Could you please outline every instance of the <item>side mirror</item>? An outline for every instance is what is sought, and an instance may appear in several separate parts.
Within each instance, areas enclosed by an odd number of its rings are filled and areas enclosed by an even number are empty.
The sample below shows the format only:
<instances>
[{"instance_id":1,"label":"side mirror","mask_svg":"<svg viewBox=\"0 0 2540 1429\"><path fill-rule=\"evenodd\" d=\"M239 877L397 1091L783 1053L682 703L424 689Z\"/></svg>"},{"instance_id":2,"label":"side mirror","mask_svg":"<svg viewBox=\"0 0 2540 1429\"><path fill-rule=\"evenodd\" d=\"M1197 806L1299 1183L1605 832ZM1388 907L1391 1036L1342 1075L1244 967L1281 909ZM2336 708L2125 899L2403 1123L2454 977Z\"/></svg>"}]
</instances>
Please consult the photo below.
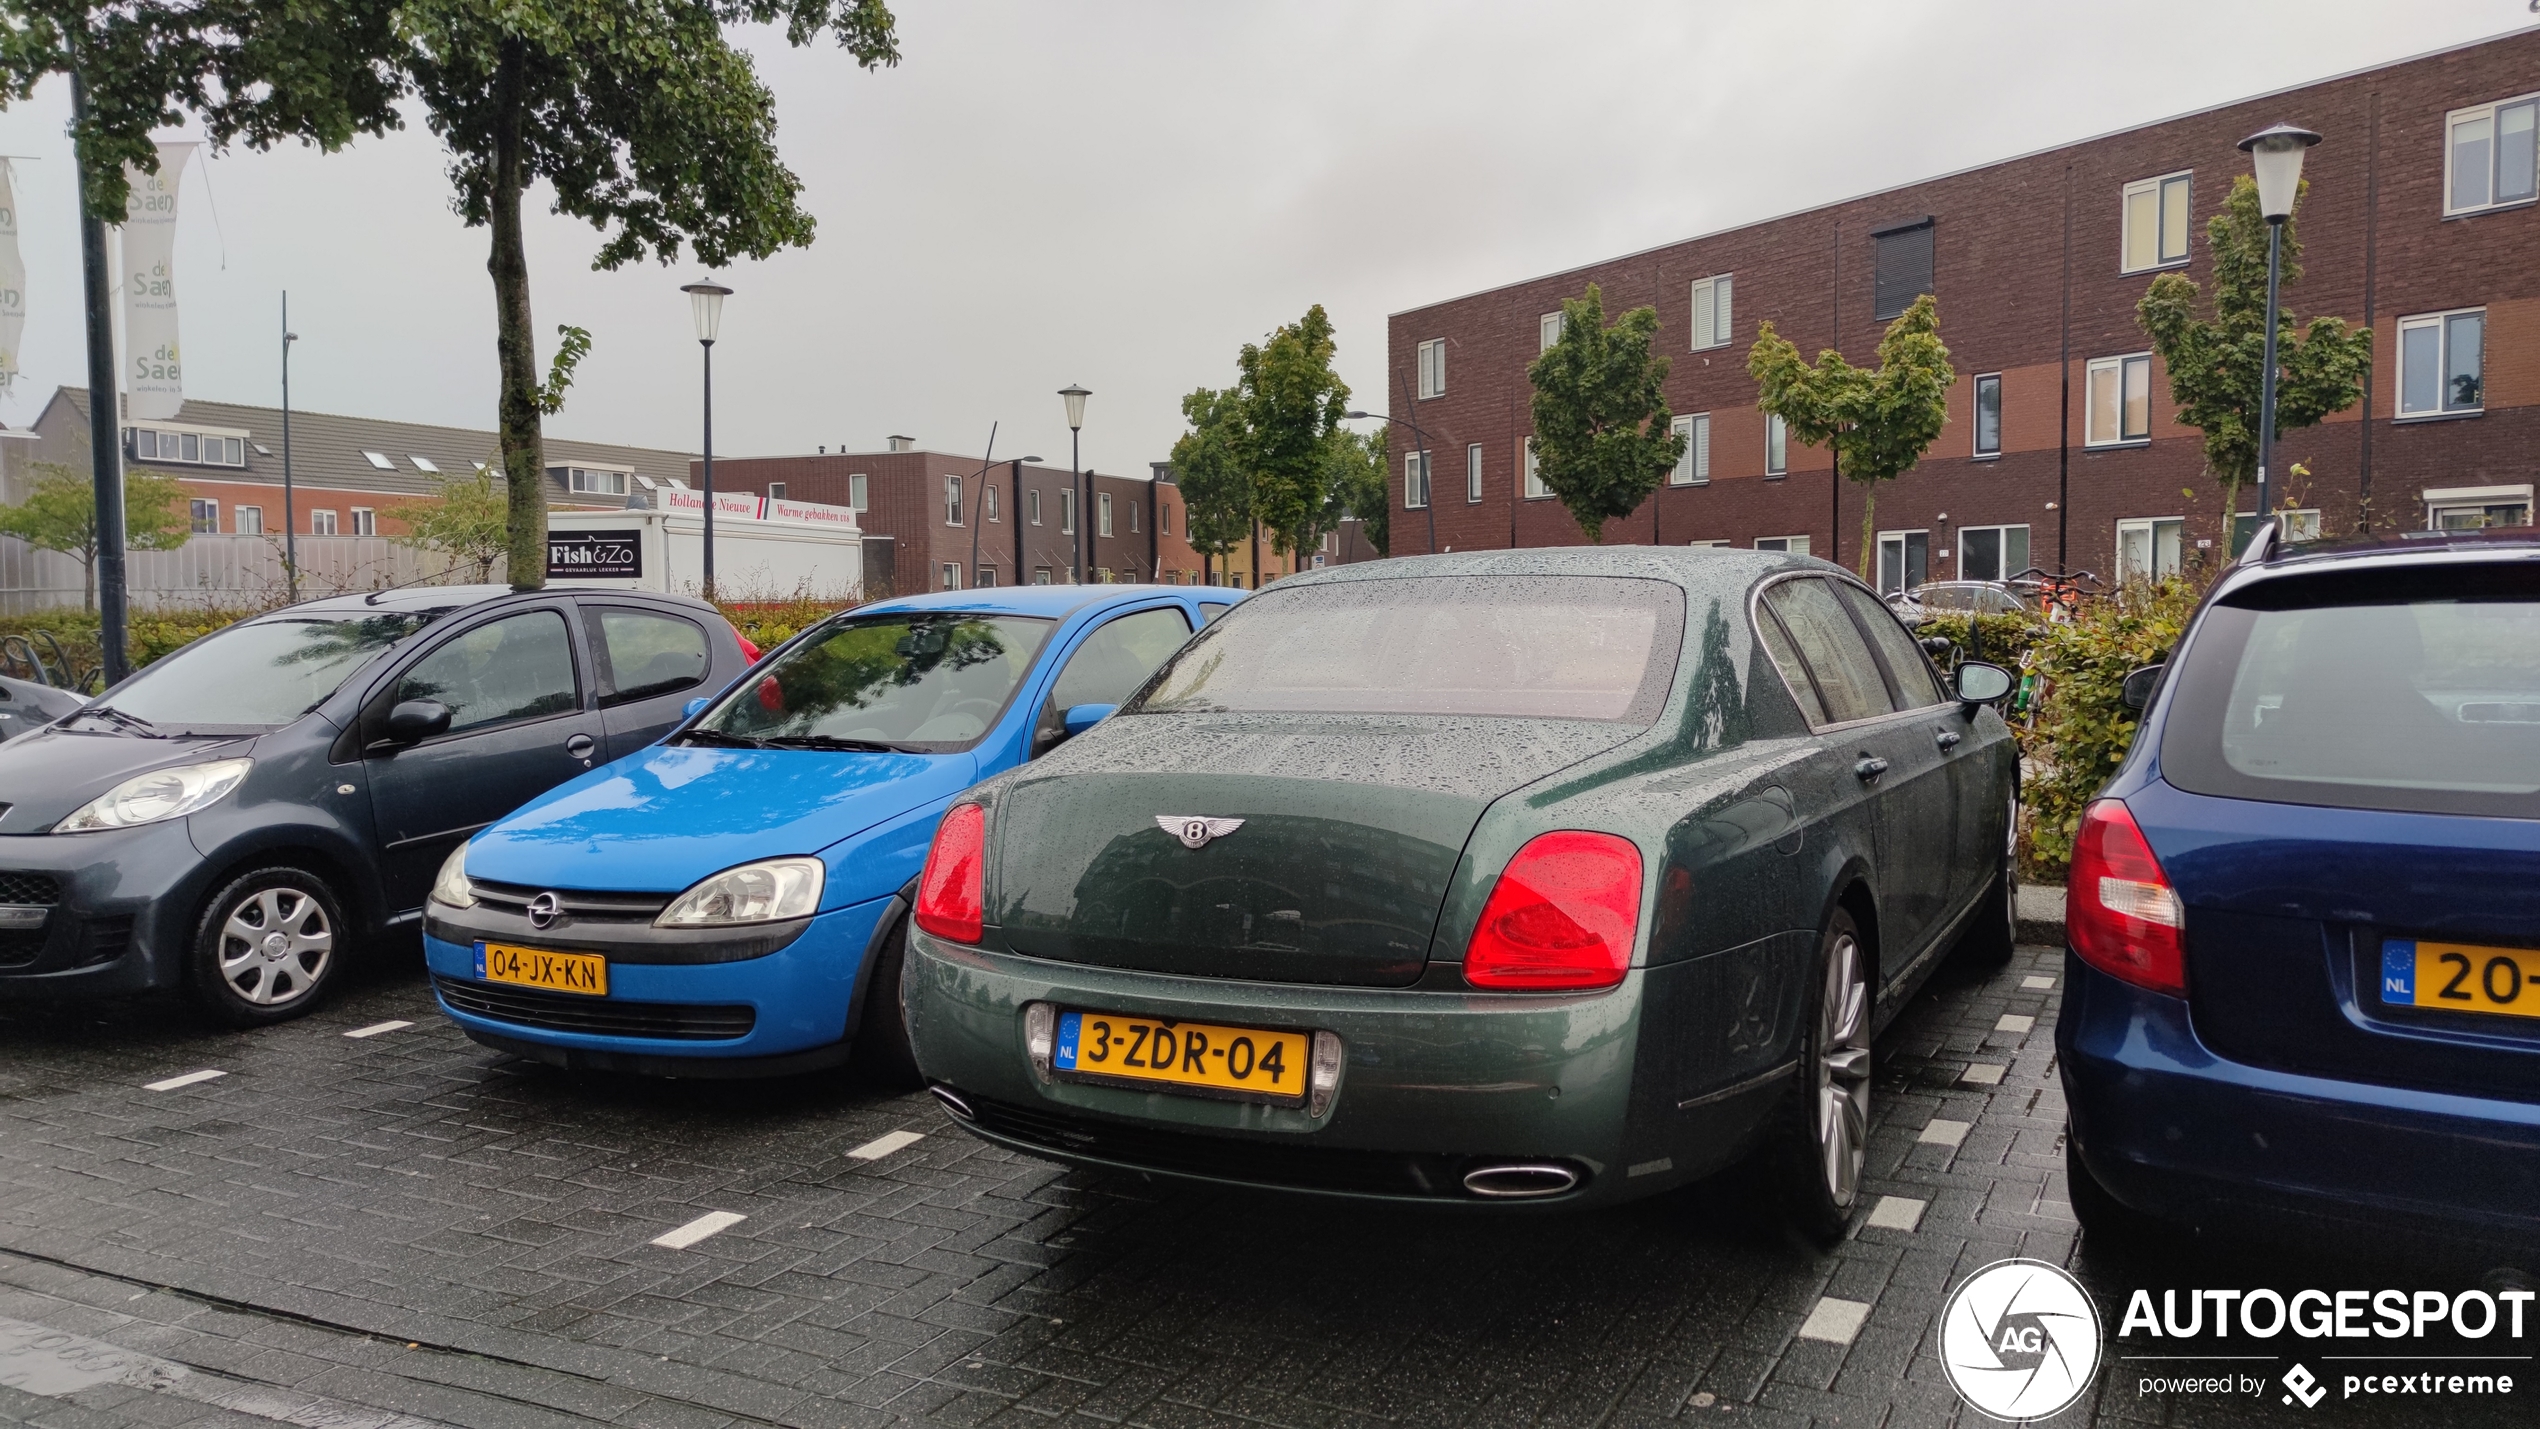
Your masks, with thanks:
<instances>
[{"instance_id":1,"label":"side mirror","mask_svg":"<svg viewBox=\"0 0 2540 1429\"><path fill-rule=\"evenodd\" d=\"M1971 706L1993 703L2007 697L2016 685L2016 679L2010 671L2001 666L1979 661L1967 661L1959 666L1954 677L1955 695L1961 703Z\"/></svg>"},{"instance_id":2,"label":"side mirror","mask_svg":"<svg viewBox=\"0 0 2540 1429\"><path fill-rule=\"evenodd\" d=\"M695 697L686 702L683 707L682 716L683 720L693 718L709 706L711 702L708 697Z\"/></svg>"},{"instance_id":3,"label":"side mirror","mask_svg":"<svg viewBox=\"0 0 2540 1429\"><path fill-rule=\"evenodd\" d=\"M2121 688L2122 701L2127 709L2139 713L2149 706L2165 668L2165 664L2152 664L2134 670L2125 675Z\"/></svg>"},{"instance_id":4,"label":"side mirror","mask_svg":"<svg viewBox=\"0 0 2540 1429\"><path fill-rule=\"evenodd\" d=\"M1092 727L1115 712L1117 705L1089 703L1072 706L1065 713L1063 723L1065 736L1072 737Z\"/></svg>"},{"instance_id":5,"label":"side mirror","mask_svg":"<svg viewBox=\"0 0 2540 1429\"><path fill-rule=\"evenodd\" d=\"M447 732L452 718L451 710L440 702L426 699L400 702L391 709L386 722L386 737L395 744L411 745Z\"/></svg>"}]
</instances>

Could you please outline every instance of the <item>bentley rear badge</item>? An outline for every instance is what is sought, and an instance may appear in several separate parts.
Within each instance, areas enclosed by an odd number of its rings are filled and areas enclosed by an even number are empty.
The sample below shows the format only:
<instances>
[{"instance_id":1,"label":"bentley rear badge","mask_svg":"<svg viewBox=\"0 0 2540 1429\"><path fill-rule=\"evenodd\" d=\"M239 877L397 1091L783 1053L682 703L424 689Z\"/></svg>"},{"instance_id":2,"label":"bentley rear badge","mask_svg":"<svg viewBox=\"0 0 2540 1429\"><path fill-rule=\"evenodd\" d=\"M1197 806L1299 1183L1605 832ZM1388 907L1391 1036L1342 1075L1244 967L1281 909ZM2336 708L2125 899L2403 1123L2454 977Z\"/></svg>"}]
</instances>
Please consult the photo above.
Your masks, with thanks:
<instances>
[{"instance_id":1,"label":"bentley rear badge","mask_svg":"<svg viewBox=\"0 0 2540 1429\"><path fill-rule=\"evenodd\" d=\"M1245 820L1238 818L1220 818L1203 816L1157 815L1155 821L1159 827L1179 838L1185 847L1197 850L1216 838L1230 834L1242 826Z\"/></svg>"}]
</instances>

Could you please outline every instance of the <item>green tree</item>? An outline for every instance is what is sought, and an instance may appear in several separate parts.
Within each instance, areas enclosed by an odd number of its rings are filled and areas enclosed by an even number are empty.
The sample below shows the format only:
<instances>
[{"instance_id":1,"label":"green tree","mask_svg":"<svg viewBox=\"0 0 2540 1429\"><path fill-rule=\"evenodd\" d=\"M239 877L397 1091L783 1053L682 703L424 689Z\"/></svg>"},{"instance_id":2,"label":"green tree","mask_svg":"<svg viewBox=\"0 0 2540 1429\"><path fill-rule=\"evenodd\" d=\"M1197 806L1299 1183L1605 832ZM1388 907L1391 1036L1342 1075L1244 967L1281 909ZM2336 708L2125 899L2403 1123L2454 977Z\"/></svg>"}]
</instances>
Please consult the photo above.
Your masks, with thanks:
<instances>
[{"instance_id":1,"label":"green tree","mask_svg":"<svg viewBox=\"0 0 2540 1429\"><path fill-rule=\"evenodd\" d=\"M2211 316L2199 315L2200 285L2177 271L2156 276L2137 306L2137 318L2167 370L2178 419L2203 431L2206 468L2222 488L2226 531L2237 509L2237 490L2256 473L2263 382L2268 232L2253 179L2237 177L2223 210L2210 221L2206 233L2214 264ZM2371 332L2334 317L2316 318L2299 334L2291 311L2279 302L2276 434L2310 426L2359 402L2371 363ZM2302 275L2294 218L2283 224L2280 286L2291 287ZM2297 193L2296 211L2309 186L2306 181Z\"/></svg>"},{"instance_id":2,"label":"green tree","mask_svg":"<svg viewBox=\"0 0 2540 1429\"><path fill-rule=\"evenodd\" d=\"M1300 553L1320 540L1331 517L1331 442L1347 409L1350 390L1331 367L1337 349L1333 327L1324 309L1317 303L1296 323L1279 326L1263 344L1246 344L1239 353L1235 407L1241 423L1240 455L1250 478L1253 516L1272 533L1275 549Z\"/></svg>"},{"instance_id":3,"label":"green tree","mask_svg":"<svg viewBox=\"0 0 2540 1429\"><path fill-rule=\"evenodd\" d=\"M1221 560L1253 529L1252 481L1242 453L1245 437L1237 393L1202 387L1183 398L1182 409L1190 428L1173 446L1170 457L1184 498L1186 539L1204 558Z\"/></svg>"},{"instance_id":4,"label":"green tree","mask_svg":"<svg viewBox=\"0 0 2540 1429\"><path fill-rule=\"evenodd\" d=\"M1388 556L1390 507L1388 429L1380 428L1370 436L1338 428L1327 446L1327 510L1321 527L1326 530L1337 529L1343 520L1353 516L1359 520L1366 539L1379 556Z\"/></svg>"},{"instance_id":5,"label":"green tree","mask_svg":"<svg viewBox=\"0 0 2540 1429\"><path fill-rule=\"evenodd\" d=\"M86 471L63 463L39 462L33 466L38 475L24 504L0 508L0 534L16 535L36 547L66 554L82 565L85 609L96 610L95 563L98 537L93 480ZM184 546L191 533L187 490L178 479L142 468L131 468L125 475L125 543L127 550L169 550Z\"/></svg>"},{"instance_id":6,"label":"green tree","mask_svg":"<svg viewBox=\"0 0 2540 1429\"><path fill-rule=\"evenodd\" d=\"M1672 416L1661 388L1671 363L1649 351L1659 318L1652 306L1628 310L1610 329L1605 326L1600 288L1591 282L1582 298L1564 300L1561 337L1529 366L1536 464L1542 484L1560 499L1591 542L1600 542L1604 523L1630 515L1653 493L1682 455L1686 438L1672 431Z\"/></svg>"},{"instance_id":7,"label":"green tree","mask_svg":"<svg viewBox=\"0 0 2540 1429\"><path fill-rule=\"evenodd\" d=\"M546 568L541 399L560 394L568 363L542 388L536 358L520 201L534 183L549 184L555 212L586 220L606 235L594 267L611 270L648 255L669 264L687 247L709 269L810 242L815 222L799 203L800 181L777 156L773 99L746 54L728 41L726 26L781 24L788 42L800 47L829 32L867 69L897 62L893 19L882 0L404 0L394 11L407 45L398 60L432 131L444 141L462 222L491 229L489 267L496 299L501 466L507 486L509 579L517 589L542 586Z\"/></svg>"},{"instance_id":8,"label":"green tree","mask_svg":"<svg viewBox=\"0 0 2540 1429\"><path fill-rule=\"evenodd\" d=\"M1822 350L1813 368L1802 361L1797 348L1765 321L1750 355L1748 370L1759 386L1759 408L1783 419L1789 436L1807 445L1830 447L1840 474L1865 487L1860 572L1869 580L1875 555L1875 503L1878 486L1913 468L1946 423L1948 390L1954 379L1948 351L1939 339L1936 301L1925 293L1890 325L1879 343L1877 368L1856 368L1833 349Z\"/></svg>"},{"instance_id":9,"label":"green tree","mask_svg":"<svg viewBox=\"0 0 2540 1429\"><path fill-rule=\"evenodd\" d=\"M433 478L438 491L433 499L405 504L391 513L406 524L407 532L392 539L413 549L441 553L455 565L473 565L477 583L490 582L494 565L504 559L510 548L509 505L505 493L496 489L492 469L481 466L470 475L442 474Z\"/></svg>"}]
</instances>

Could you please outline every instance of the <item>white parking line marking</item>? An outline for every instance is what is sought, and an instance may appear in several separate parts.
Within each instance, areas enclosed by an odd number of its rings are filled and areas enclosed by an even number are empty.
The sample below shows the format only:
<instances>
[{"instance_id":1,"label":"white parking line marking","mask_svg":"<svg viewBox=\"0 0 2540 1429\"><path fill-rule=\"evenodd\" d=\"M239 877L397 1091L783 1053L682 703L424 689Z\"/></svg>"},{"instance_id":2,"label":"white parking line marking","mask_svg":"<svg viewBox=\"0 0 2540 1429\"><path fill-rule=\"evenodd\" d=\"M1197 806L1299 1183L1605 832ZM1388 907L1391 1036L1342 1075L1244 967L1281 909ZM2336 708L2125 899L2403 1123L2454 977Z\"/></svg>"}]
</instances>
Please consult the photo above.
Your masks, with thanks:
<instances>
[{"instance_id":1,"label":"white parking line marking","mask_svg":"<svg viewBox=\"0 0 2540 1429\"><path fill-rule=\"evenodd\" d=\"M2023 990L2045 990L2050 989L2055 985L2056 979L2051 976L2030 975L2023 978L2022 985Z\"/></svg>"},{"instance_id":2,"label":"white parking line marking","mask_svg":"<svg viewBox=\"0 0 2540 1429\"><path fill-rule=\"evenodd\" d=\"M736 1213L719 1211L708 1213L654 1239L651 1245L672 1249L685 1249L746 1220L747 1216Z\"/></svg>"},{"instance_id":3,"label":"white parking line marking","mask_svg":"<svg viewBox=\"0 0 2540 1429\"><path fill-rule=\"evenodd\" d=\"M412 1021L402 1020L391 1020L345 1032L343 1036L350 1039L365 1039L413 1026Z\"/></svg>"},{"instance_id":4,"label":"white parking line marking","mask_svg":"<svg viewBox=\"0 0 2540 1429\"><path fill-rule=\"evenodd\" d=\"M1921 1199L1884 1194L1875 1206L1867 1220L1868 1226L1911 1232L1915 1230L1928 1203Z\"/></svg>"},{"instance_id":5,"label":"white parking line marking","mask_svg":"<svg viewBox=\"0 0 2540 1429\"><path fill-rule=\"evenodd\" d=\"M1799 1338L1848 1345L1855 1339L1871 1308L1868 1303L1831 1297L1821 1297L1797 1333Z\"/></svg>"},{"instance_id":6,"label":"white parking line marking","mask_svg":"<svg viewBox=\"0 0 2540 1429\"><path fill-rule=\"evenodd\" d=\"M2019 1033L2026 1033L2034 1029L2036 1020L2035 1016L2018 1014L2005 1014L1998 1020L1995 1030L2002 1032Z\"/></svg>"},{"instance_id":7,"label":"white parking line marking","mask_svg":"<svg viewBox=\"0 0 2540 1429\"><path fill-rule=\"evenodd\" d=\"M1936 1118L1929 1121L1919 1134L1917 1140L1921 1144L1934 1144L1957 1148L1962 1142L1972 1125L1968 1122Z\"/></svg>"},{"instance_id":8,"label":"white parking line marking","mask_svg":"<svg viewBox=\"0 0 2540 1429\"><path fill-rule=\"evenodd\" d=\"M1959 1080L1965 1084L1987 1086L1999 1085L2003 1080L2007 1070L2006 1065L1975 1063L1965 1068Z\"/></svg>"},{"instance_id":9,"label":"white parking line marking","mask_svg":"<svg viewBox=\"0 0 2540 1429\"><path fill-rule=\"evenodd\" d=\"M216 1079L228 1074L223 1070L201 1070L146 1084L144 1090L167 1091Z\"/></svg>"},{"instance_id":10,"label":"white parking line marking","mask_svg":"<svg viewBox=\"0 0 2540 1429\"><path fill-rule=\"evenodd\" d=\"M886 1134L845 1153L851 1158L866 1161L880 1160L925 1138L922 1133L900 1130Z\"/></svg>"}]
</instances>

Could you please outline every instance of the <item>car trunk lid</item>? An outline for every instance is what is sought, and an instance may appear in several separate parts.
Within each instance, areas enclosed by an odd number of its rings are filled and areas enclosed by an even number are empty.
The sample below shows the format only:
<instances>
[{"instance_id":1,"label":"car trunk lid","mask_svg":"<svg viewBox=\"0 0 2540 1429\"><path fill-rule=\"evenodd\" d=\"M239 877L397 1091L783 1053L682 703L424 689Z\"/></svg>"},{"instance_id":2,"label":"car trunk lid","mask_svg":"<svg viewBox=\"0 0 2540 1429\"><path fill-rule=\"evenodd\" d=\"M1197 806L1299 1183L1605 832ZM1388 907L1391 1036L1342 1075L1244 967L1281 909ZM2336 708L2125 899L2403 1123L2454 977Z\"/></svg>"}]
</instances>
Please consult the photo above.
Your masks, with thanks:
<instances>
[{"instance_id":1,"label":"car trunk lid","mask_svg":"<svg viewBox=\"0 0 2540 1429\"><path fill-rule=\"evenodd\" d=\"M992 818L988 918L1015 952L1057 960L1168 973L1282 982L1401 986L1418 979L1466 837L1492 801L1638 733L1618 724L1581 721L1426 717L1161 714L1124 717L1051 757L1002 793ZM1194 848L1180 829L1186 819L1239 820Z\"/></svg>"}]
</instances>

